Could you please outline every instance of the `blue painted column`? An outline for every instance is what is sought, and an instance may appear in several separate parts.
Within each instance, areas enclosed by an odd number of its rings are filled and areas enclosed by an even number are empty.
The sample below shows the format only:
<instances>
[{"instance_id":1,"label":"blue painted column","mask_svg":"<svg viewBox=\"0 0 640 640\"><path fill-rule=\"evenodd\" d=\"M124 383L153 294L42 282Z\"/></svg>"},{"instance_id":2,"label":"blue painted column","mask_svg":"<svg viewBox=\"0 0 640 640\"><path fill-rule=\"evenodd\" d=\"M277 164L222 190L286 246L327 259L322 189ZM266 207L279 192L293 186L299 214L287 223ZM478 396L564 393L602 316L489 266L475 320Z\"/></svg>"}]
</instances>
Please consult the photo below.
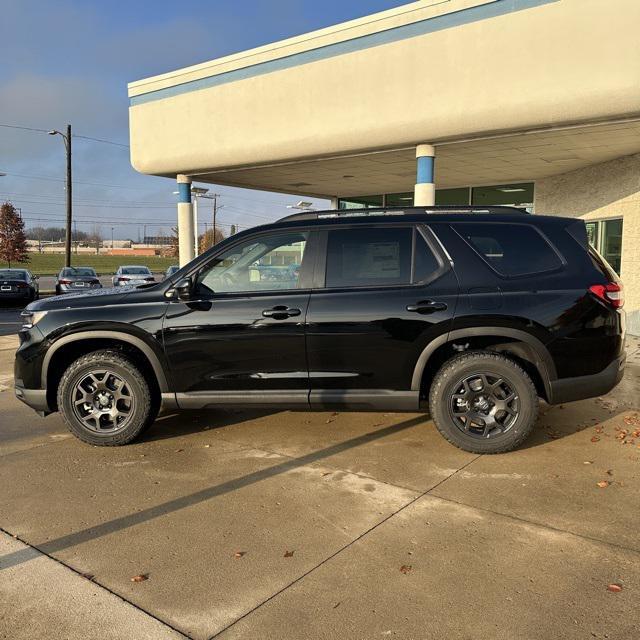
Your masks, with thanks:
<instances>
[{"instance_id":1,"label":"blue painted column","mask_svg":"<svg viewBox=\"0 0 640 640\"><path fill-rule=\"evenodd\" d=\"M191 200L191 177L180 174L177 175L178 195L178 234L179 256L179 264L180 268L195 258L194 249L194 225L193 206Z\"/></svg>"},{"instance_id":2,"label":"blue painted column","mask_svg":"<svg viewBox=\"0 0 640 640\"><path fill-rule=\"evenodd\" d=\"M417 177L414 192L414 206L433 206L435 203L435 175L434 171L435 159L435 150L434 146L427 144L420 144L416 146L417 172Z\"/></svg>"}]
</instances>

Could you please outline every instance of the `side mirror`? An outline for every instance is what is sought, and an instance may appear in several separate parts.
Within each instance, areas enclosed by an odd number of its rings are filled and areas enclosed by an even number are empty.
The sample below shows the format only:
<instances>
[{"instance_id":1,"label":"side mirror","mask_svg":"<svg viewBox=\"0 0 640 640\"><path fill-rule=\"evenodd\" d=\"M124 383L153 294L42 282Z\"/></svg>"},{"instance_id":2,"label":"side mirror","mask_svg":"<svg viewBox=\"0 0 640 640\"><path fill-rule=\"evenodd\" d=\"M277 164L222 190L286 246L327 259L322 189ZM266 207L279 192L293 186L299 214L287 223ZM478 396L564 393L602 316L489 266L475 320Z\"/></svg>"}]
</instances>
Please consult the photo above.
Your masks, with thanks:
<instances>
[{"instance_id":1,"label":"side mirror","mask_svg":"<svg viewBox=\"0 0 640 640\"><path fill-rule=\"evenodd\" d=\"M174 288L175 294L179 300L188 300L191 298L192 288L192 282L190 278L183 278L176 284Z\"/></svg>"}]
</instances>

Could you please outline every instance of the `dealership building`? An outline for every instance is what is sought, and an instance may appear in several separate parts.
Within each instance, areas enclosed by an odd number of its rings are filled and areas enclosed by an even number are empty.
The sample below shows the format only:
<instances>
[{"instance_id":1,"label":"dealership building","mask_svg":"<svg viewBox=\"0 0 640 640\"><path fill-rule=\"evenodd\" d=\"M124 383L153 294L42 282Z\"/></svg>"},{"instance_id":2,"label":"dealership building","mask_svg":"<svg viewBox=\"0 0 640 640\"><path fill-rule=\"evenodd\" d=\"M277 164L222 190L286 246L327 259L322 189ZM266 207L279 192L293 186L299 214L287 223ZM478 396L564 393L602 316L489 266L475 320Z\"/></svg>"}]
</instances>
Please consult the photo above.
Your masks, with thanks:
<instances>
[{"instance_id":1,"label":"dealership building","mask_svg":"<svg viewBox=\"0 0 640 640\"><path fill-rule=\"evenodd\" d=\"M193 215L189 183L193 181L329 198L339 208L426 205L516 205L536 214L576 216L585 219L590 240L619 273L625 282L629 329L640 335L640 2L636 0L421 0L401 7L129 84L132 166L144 173L177 179L182 263L193 255Z\"/></svg>"}]
</instances>

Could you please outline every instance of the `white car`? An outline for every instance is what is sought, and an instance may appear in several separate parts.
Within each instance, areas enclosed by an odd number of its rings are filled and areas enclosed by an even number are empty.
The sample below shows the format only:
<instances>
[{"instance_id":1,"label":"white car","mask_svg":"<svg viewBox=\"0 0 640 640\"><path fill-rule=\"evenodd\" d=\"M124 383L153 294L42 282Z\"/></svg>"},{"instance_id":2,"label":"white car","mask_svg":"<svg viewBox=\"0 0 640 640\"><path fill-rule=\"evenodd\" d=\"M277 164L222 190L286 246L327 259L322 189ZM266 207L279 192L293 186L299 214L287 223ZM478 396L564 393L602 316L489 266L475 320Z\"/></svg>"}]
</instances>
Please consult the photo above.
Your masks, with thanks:
<instances>
[{"instance_id":1,"label":"white car","mask_svg":"<svg viewBox=\"0 0 640 640\"><path fill-rule=\"evenodd\" d=\"M111 280L114 287L133 285L134 286L148 283L155 282L155 279L148 267L135 265L131 266L120 266Z\"/></svg>"}]
</instances>

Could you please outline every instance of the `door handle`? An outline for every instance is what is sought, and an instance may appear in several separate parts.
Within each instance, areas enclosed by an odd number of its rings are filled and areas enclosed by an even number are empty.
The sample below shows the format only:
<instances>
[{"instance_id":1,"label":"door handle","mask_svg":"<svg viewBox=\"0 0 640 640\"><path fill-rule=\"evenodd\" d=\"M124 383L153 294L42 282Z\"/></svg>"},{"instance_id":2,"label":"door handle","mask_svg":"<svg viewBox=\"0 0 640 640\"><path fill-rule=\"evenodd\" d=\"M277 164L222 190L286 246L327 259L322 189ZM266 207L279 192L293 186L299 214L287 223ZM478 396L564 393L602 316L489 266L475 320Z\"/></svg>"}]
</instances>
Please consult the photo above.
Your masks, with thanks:
<instances>
[{"instance_id":1,"label":"door handle","mask_svg":"<svg viewBox=\"0 0 640 640\"><path fill-rule=\"evenodd\" d=\"M301 314L301 310L296 308L290 308L283 305L279 305L270 309L266 309L262 311L262 316L268 318L272 318L278 320L287 319L285 318L300 316Z\"/></svg>"},{"instance_id":2,"label":"door handle","mask_svg":"<svg viewBox=\"0 0 640 640\"><path fill-rule=\"evenodd\" d=\"M421 314L428 314L433 313L437 311L443 311L447 309L447 304L443 302L439 302L426 300L413 305L407 305L405 309L409 312L413 312Z\"/></svg>"}]
</instances>

